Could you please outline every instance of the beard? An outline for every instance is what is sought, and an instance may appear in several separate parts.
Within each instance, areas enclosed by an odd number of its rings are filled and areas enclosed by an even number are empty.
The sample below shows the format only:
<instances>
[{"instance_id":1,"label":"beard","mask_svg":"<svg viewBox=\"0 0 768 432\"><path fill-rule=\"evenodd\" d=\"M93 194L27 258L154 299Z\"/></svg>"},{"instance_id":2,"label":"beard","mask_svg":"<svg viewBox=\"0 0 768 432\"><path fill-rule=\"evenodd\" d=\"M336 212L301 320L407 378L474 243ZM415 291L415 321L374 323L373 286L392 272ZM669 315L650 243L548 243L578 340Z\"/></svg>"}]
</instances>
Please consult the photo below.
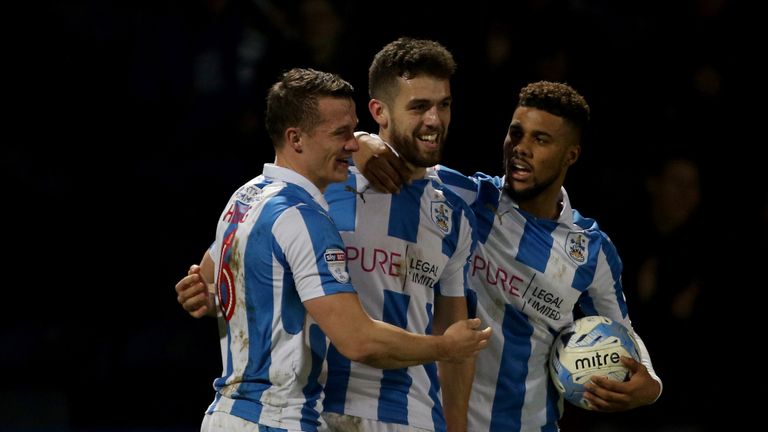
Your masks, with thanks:
<instances>
[{"instance_id":1,"label":"beard","mask_svg":"<svg viewBox=\"0 0 768 432\"><path fill-rule=\"evenodd\" d=\"M437 149L425 152L420 151L420 147L416 139L413 134L401 133L392 121L391 143L406 161L417 167L432 167L440 162L442 155L443 146L447 133L444 131L436 131L439 139Z\"/></svg>"},{"instance_id":2,"label":"beard","mask_svg":"<svg viewBox=\"0 0 768 432\"><path fill-rule=\"evenodd\" d=\"M510 180L511 176L507 172L504 189L508 196L512 198L515 202L519 203L531 200L537 197L553 185L557 179L557 175L554 175L549 178L540 181L535 179L533 185L517 190L510 184Z\"/></svg>"}]
</instances>

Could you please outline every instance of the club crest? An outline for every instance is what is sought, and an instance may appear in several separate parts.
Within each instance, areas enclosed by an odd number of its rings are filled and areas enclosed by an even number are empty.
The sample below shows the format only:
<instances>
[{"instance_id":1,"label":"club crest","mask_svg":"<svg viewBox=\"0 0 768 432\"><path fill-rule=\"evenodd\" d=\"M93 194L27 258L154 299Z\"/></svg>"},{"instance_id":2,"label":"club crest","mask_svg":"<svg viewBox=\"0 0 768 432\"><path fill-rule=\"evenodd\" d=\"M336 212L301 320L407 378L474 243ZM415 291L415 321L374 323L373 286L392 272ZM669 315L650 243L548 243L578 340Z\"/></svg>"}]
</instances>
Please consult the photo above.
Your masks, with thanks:
<instances>
[{"instance_id":1,"label":"club crest","mask_svg":"<svg viewBox=\"0 0 768 432\"><path fill-rule=\"evenodd\" d=\"M444 234L448 234L451 230L452 227L451 210L444 201L431 201L431 218L432 220Z\"/></svg>"},{"instance_id":2,"label":"club crest","mask_svg":"<svg viewBox=\"0 0 768 432\"><path fill-rule=\"evenodd\" d=\"M566 236L565 249L568 256L577 264L582 264L586 262L588 258L588 239L582 232L571 232Z\"/></svg>"}]
</instances>

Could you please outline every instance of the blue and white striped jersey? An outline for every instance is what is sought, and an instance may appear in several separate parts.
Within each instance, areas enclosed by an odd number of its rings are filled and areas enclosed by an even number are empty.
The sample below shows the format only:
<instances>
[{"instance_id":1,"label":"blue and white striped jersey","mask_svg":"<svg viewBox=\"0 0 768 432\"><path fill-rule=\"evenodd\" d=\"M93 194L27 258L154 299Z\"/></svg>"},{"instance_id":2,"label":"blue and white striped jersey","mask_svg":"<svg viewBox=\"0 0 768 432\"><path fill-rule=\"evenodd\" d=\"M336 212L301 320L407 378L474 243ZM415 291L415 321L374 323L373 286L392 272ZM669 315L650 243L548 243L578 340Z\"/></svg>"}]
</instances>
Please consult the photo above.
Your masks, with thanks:
<instances>
[{"instance_id":1,"label":"blue and white striped jersey","mask_svg":"<svg viewBox=\"0 0 768 432\"><path fill-rule=\"evenodd\" d=\"M296 172L266 163L263 174L247 183L234 193L219 220L214 247L210 251L215 263L217 295L226 324L226 338L222 338L223 374L213 382L217 394L207 413L223 411L261 425L292 430L315 431L320 424L319 414L322 408L322 378L328 343L326 336L306 312L302 302L318 297L343 292L354 292L346 267L343 242L327 211L327 204L318 188Z\"/></svg>"},{"instance_id":2,"label":"blue and white striped jersey","mask_svg":"<svg viewBox=\"0 0 768 432\"><path fill-rule=\"evenodd\" d=\"M431 334L435 295L461 297L465 295L468 260L474 244L472 231L473 217L467 205L457 196L440 185L433 176L435 170L429 170L426 177L402 188L399 194L380 193L372 189L364 177L354 169L347 183L331 185L325 193L331 214L345 242L349 270L363 306L372 317L420 334ZM432 363L403 369L383 370L347 360L331 346L328 355L328 375L324 410L390 423L409 425L429 430L445 431L445 420L441 405L436 363Z\"/></svg>"},{"instance_id":3,"label":"blue and white striped jersey","mask_svg":"<svg viewBox=\"0 0 768 432\"><path fill-rule=\"evenodd\" d=\"M507 194L501 192L505 179L478 174L469 177L441 166L436 170L440 179L471 204L475 213L478 245L471 259L468 282L476 295L476 314L494 330L489 346L478 355L469 411L469 431L558 431L557 420L561 417L563 400L549 379L548 368L548 353L557 333L574 319L572 312L577 303L586 315L604 315L620 322L631 329L621 282L622 263L613 244L592 219L585 218L572 208L565 190L561 189L562 211L557 221L538 218L521 210ZM644 363L653 375L653 370L646 350L641 346Z\"/></svg>"}]
</instances>

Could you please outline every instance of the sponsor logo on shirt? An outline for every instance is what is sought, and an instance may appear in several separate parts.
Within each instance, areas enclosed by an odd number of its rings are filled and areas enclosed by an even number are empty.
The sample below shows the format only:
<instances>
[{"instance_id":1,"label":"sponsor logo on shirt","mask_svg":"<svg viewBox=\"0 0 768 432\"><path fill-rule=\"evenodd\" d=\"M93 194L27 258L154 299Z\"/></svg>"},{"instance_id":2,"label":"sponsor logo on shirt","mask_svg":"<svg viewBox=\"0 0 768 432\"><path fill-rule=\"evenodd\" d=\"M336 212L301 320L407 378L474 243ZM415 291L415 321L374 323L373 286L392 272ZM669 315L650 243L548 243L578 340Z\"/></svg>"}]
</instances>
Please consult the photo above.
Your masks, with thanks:
<instances>
[{"instance_id":1,"label":"sponsor logo on shirt","mask_svg":"<svg viewBox=\"0 0 768 432\"><path fill-rule=\"evenodd\" d=\"M355 247L347 246L350 267L359 265L362 271L368 273L378 273L400 279L404 290L407 283L413 283L432 289L442 273L442 270L439 263L433 263L416 255L412 247L410 253L406 250L404 258L402 253L376 248Z\"/></svg>"},{"instance_id":2,"label":"sponsor logo on shirt","mask_svg":"<svg viewBox=\"0 0 768 432\"><path fill-rule=\"evenodd\" d=\"M563 315L563 299L558 293L540 286L536 281L537 272L527 276L512 269L507 269L491 261L487 261L479 255L475 254L472 259L470 277L476 278L483 284L490 287L495 287L507 294L510 303L521 305L521 310L530 315L537 314L555 320L560 320Z\"/></svg>"},{"instance_id":3,"label":"sponsor logo on shirt","mask_svg":"<svg viewBox=\"0 0 768 432\"><path fill-rule=\"evenodd\" d=\"M349 275L346 270L346 255L344 251L336 248L329 248L324 253L324 259L332 276L340 283L347 283L349 280Z\"/></svg>"}]
</instances>

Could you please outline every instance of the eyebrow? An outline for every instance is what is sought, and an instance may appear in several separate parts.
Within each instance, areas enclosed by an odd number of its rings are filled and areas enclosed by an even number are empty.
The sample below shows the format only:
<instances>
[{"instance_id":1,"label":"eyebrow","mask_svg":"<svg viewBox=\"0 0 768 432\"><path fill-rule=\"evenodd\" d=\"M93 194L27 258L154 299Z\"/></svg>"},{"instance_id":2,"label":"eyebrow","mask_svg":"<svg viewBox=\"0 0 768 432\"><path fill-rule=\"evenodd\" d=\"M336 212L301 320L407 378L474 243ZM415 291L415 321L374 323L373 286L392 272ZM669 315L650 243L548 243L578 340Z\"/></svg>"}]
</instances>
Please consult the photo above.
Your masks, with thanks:
<instances>
[{"instance_id":1,"label":"eyebrow","mask_svg":"<svg viewBox=\"0 0 768 432\"><path fill-rule=\"evenodd\" d=\"M428 98L418 98L409 100L406 106L410 107L415 105L426 104L430 104L430 105L442 103L448 101L450 102L453 99L451 95L448 96L439 100L435 103L433 103L433 100Z\"/></svg>"},{"instance_id":2,"label":"eyebrow","mask_svg":"<svg viewBox=\"0 0 768 432\"><path fill-rule=\"evenodd\" d=\"M548 132L541 130L535 129L530 131L531 134L535 136L545 136L550 138L554 137ZM509 130L521 131L523 128L521 122L515 120L510 123Z\"/></svg>"}]
</instances>

